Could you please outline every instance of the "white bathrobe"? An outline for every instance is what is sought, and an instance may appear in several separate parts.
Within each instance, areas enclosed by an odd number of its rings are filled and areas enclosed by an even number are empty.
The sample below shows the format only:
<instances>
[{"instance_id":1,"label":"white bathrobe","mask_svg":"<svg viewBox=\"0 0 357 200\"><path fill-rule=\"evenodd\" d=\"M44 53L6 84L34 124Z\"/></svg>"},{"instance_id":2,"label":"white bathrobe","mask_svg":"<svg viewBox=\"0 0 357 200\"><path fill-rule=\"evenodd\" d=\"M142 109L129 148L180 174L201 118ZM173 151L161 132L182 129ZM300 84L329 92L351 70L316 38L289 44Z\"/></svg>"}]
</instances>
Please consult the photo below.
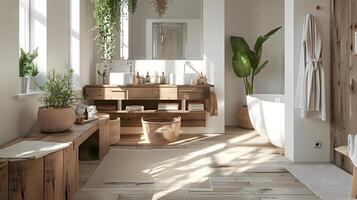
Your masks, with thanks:
<instances>
[{"instance_id":1,"label":"white bathrobe","mask_svg":"<svg viewBox=\"0 0 357 200\"><path fill-rule=\"evenodd\" d=\"M300 112L300 116L303 118L313 117L314 118L319 118L324 121L326 121L326 107L325 86L325 82L324 71L321 56L321 47L322 49L321 39L316 26L316 21L312 15L308 14L306 17L303 29L301 47L301 51L297 83L297 89L296 93L295 106Z\"/></svg>"}]
</instances>

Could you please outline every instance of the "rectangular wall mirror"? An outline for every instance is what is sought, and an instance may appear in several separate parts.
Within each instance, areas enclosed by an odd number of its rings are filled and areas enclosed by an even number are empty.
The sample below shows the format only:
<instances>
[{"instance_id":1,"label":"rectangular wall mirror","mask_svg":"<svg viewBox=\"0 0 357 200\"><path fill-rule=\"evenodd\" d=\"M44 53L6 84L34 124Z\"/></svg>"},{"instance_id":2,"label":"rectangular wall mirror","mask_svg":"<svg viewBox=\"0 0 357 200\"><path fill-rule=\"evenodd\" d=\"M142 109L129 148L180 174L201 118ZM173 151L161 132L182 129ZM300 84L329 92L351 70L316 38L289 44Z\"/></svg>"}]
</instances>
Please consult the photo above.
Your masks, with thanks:
<instances>
[{"instance_id":1,"label":"rectangular wall mirror","mask_svg":"<svg viewBox=\"0 0 357 200\"><path fill-rule=\"evenodd\" d=\"M122 6L120 20L121 26L121 30L117 40L115 60L198 60L203 58L203 27L202 14L203 0L174 0L168 1L166 14L160 17L153 7L151 0L138 0L137 7L134 14L129 14L128 9Z\"/></svg>"}]
</instances>

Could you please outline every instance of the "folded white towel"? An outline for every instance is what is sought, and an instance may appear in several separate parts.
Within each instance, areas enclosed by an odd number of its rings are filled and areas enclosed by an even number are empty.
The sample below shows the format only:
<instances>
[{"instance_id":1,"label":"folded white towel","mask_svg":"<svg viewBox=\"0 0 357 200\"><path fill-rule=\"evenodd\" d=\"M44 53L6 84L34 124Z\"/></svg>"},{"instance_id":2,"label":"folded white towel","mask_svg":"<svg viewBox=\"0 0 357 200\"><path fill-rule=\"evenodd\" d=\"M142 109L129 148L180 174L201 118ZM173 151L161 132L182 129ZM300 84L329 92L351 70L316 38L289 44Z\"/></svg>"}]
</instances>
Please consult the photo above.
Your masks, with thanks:
<instances>
[{"instance_id":1,"label":"folded white towel","mask_svg":"<svg viewBox=\"0 0 357 200\"><path fill-rule=\"evenodd\" d=\"M348 134L348 146L349 156L355 167L356 165L357 167L357 136L355 135L350 134L349 136Z\"/></svg>"}]
</instances>

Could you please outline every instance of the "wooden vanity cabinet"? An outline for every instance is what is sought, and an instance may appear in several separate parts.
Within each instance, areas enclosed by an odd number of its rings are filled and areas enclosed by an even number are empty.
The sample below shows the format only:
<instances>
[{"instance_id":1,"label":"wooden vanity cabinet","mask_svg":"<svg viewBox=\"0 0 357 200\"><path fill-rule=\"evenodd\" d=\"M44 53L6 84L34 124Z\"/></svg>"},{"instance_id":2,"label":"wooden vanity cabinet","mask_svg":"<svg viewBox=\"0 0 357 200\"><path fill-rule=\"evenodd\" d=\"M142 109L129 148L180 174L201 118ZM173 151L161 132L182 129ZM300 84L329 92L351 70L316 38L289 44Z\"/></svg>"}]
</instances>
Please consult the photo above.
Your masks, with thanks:
<instances>
[{"instance_id":1,"label":"wooden vanity cabinet","mask_svg":"<svg viewBox=\"0 0 357 200\"><path fill-rule=\"evenodd\" d=\"M122 133L126 134L125 128L136 128L141 127L141 117L156 117L166 119L171 119L180 116L182 121L182 127L206 127L206 114L209 109L210 95L212 85L148 85L128 85L120 86L98 85L89 85L84 88L84 92L87 100L93 100L99 111L109 114L112 119L120 118L121 120ZM171 111L158 111L158 103L174 103L179 105L179 110ZM204 104L205 111L192 112L188 111L188 105L191 103L200 103ZM126 107L130 105L140 105L144 106L145 110L136 112L129 112L125 111ZM119 96L115 96L116 92L123 94Z\"/></svg>"},{"instance_id":2,"label":"wooden vanity cabinet","mask_svg":"<svg viewBox=\"0 0 357 200\"><path fill-rule=\"evenodd\" d=\"M199 86L185 85L180 86L172 85L141 85L119 86L93 85L84 87L84 93L87 100L205 100L209 98L210 90L212 86L208 85L197 85Z\"/></svg>"}]
</instances>

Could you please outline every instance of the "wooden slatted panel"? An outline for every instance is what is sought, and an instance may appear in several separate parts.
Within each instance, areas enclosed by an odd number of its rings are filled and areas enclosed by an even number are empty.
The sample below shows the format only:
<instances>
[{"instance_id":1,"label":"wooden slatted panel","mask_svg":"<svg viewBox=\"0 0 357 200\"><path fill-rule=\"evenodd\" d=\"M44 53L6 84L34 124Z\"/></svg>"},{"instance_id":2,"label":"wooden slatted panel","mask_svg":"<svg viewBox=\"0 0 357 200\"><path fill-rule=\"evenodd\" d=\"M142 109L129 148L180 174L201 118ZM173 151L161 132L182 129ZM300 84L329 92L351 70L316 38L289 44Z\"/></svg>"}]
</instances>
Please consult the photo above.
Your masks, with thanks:
<instances>
[{"instance_id":1,"label":"wooden slatted panel","mask_svg":"<svg viewBox=\"0 0 357 200\"><path fill-rule=\"evenodd\" d=\"M57 152L56 152L46 156L44 160L45 170L45 187L44 185L45 193L45 200L63 200L65 195L64 184L64 169L63 171L64 163L63 161L64 155L63 151L59 151Z\"/></svg>"},{"instance_id":2,"label":"wooden slatted panel","mask_svg":"<svg viewBox=\"0 0 357 200\"><path fill-rule=\"evenodd\" d=\"M356 0L331 0L331 60L332 93L331 114L332 118L331 127L331 140L332 150L340 146L347 145L348 134L357 131L357 126L354 122L356 117L354 117L357 113L355 102L357 100L354 93L351 93L350 85L350 81L355 75L351 63L352 59L351 58L351 21L357 21L356 5ZM347 156L333 150L332 157L332 161L339 167L349 172L353 172L353 165Z\"/></svg>"},{"instance_id":3,"label":"wooden slatted panel","mask_svg":"<svg viewBox=\"0 0 357 200\"><path fill-rule=\"evenodd\" d=\"M43 174L44 166L44 160L42 157L41 159L10 162L9 163L9 200L40 200L44 199L44 172Z\"/></svg>"},{"instance_id":4,"label":"wooden slatted panel","mask_svg":"<svg viewBox=\"0 0 357 200\"><path fill-rule=\"evenodd\" d=\"M65 200L70 200L74 199L75 192L77 191L78 184L78 180L77 176L78 172L78 164L77 162L78 152L72 143L72 145L68 147L64 150L64 185L65 191L64 190Z\"/></svg>"}]
</instances>

